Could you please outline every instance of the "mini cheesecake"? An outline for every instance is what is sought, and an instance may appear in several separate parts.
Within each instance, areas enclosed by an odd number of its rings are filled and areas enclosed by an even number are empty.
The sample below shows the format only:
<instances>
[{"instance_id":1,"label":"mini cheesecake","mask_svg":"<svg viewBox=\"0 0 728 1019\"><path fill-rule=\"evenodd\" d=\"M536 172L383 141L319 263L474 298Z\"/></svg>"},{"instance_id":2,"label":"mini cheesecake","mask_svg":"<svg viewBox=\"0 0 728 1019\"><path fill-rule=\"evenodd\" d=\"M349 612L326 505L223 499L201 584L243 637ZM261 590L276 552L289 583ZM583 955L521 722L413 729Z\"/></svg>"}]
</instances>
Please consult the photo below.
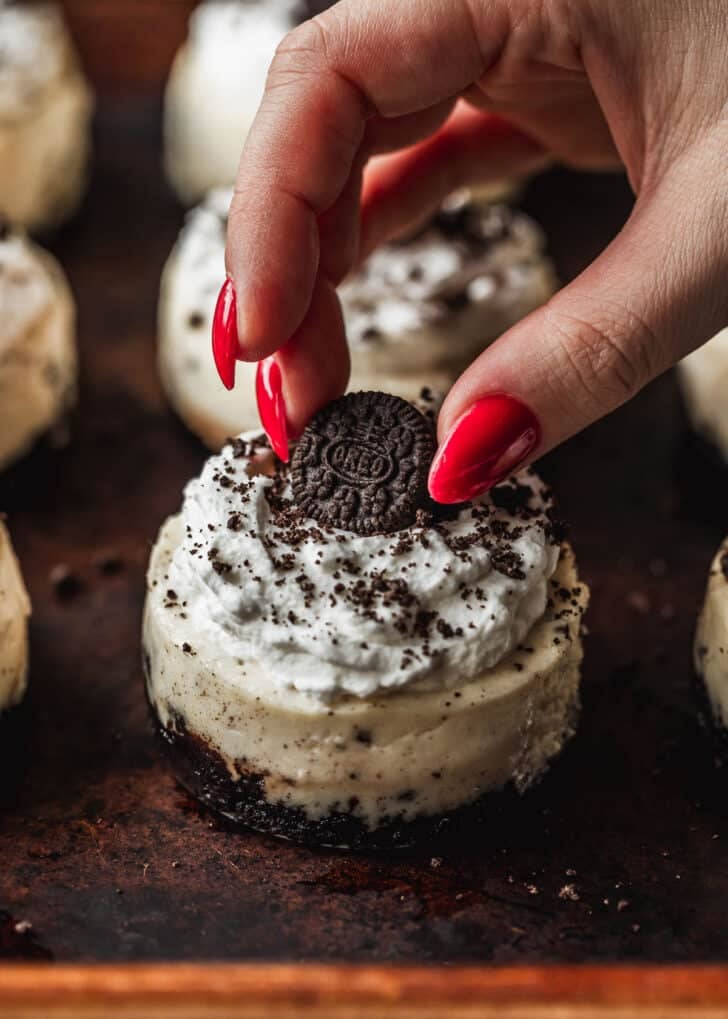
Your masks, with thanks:
<instances>
[{"instance_id":1,"label":"mini cheesecake","mask_svg":"<svg viewBox=\"0 0 728 1019\"><path fill-rule=\"evenodd\" d=\"M176 55L167 84L164 103L165 166L168 178L182 202L188 206L200 200L209 189L233 185L243 145L263 94L267 72L278 45L285 35L308 15L308 5L294 0L208 0L198 6L191 17L188 38Z\"/></svg>"},{"instance_id":2,"label":"mini cheesecake","mask_svg":"<svg viewBox=\"0 0 728 1019\"><path fill-rule=\"evenodd\" d=\"M696 433L705 439L717 450L724 461L728 462L728 401L725 396L728 391L728 327L680 362L678 372L688 417Z\"/></svg>"},{"instance_id":3,"label":"mini cheesecake","mask_svg":"<svg viewBox=\"0 0 728 1019\"><path fill-rule=\"evenodd\" d=\"M358 419L344 429L318 414L301 439L290 467L275 459L264 436L250 432L225 447L186 488L182 511L163 525L151 556L143 631L144 661L149 702L179 780L205 805L246 826L310 844L367 848L406 845L431 834L456 815L487 812L491 794L508 787L524 793L544 772L575 730L579 706L581 623L589 592L578 579L573 553L559 538L548 492L533 472L524 472L475 502L444 511L421 498L427 444L406 412L394 425L371 394L354 394L343 401L363 401Z\"/></svg>"},{"instance_id":4,"label":"mini cheesecake","mask_svg":"<svg viewBox=\"0 0 728 1019\"><path fill-rule=\"evenodd\" d=\"M553 269L544 252L544 238L539 228L526 216L502 206L481 206L462 198L451 200L421 232L401 243L388 245L374 253L339 289L353 364L349 389L377 389L415 400L424 386L443 393L488 343L550 297L556 285ZM209 354L211 324L216 298L225 276L224 252L230 191L217 190L191 213L165 268L160 291L158 356L161 378L171 404L184 421L211 449L219 449L227 437L258 426L254 381L255 365L241 362L237 365L238 386L232 393L223 388Z\"/></svg>"},{"instance_id":5,"label":"mini cheesecake","mask_svg":"<svg viewBox=\"0 0 728 1019\"><path fill-rule=\"evenodd\" d=\"M724 738L728 750L728 537L722 544L711 565L703 608L699 617L694 646L694 659L696 671L708 704L710 718Z\"/></svg>"},{"instance_id":6,"label":"mini cheesecake","mask_svg":"<svg viewBox=\"0 0 728 1019\"><path fill-rule=\"evenodd\" d=\"M263 95L268 70L278 45L286 34L305 20L331 6L327 0L207 0L197 7L190 20L188 37L175 57L165 91L164 118L165 165L168 178L183 204L190 205L200 201L212 188L231 186L234 182L243 146ZM500 200L514 193L518 185L513 179L480 185L473 190L479 201Z\"/></svg>"},{"instance_id":7,"label":"mini cheesecake","mask_svg":"<svg viewBox=\"0 0 728 1019\"><path fill-rule=\"evenodd\" d=\"M81 70L59 6L51 3L12 3L0 0L0 213L33 230L55 225L75 210L85 186L90 140L90 121L93 104L91 92Z\"/></svg>"},{"instance_id":8,"label":"mini cheesecake","mask_svg":"<svg viewBox=\"0 0 728 1019\"><path fill-rule=\"evenodd\" d=\"M27 678L28 660L27 622L30 614L30 603L7 530L0 519L0 719L5 712L19 703L25 691Z\"/></svg>"},{"instance_id":9,"label":"mini cheesecake","mask_svg":"<svg viewBox=\"0 0 728 1019\"><path fill-rule=\"evenodd\" d=\"M0 395L0 469L25 452L41 434L51 431L58 433L75 399L77 368L75 336L75 305L62 270L52 256L30 241L22 231L14 231L7 224L0 222Z\"/></svg>"}]
</instances>

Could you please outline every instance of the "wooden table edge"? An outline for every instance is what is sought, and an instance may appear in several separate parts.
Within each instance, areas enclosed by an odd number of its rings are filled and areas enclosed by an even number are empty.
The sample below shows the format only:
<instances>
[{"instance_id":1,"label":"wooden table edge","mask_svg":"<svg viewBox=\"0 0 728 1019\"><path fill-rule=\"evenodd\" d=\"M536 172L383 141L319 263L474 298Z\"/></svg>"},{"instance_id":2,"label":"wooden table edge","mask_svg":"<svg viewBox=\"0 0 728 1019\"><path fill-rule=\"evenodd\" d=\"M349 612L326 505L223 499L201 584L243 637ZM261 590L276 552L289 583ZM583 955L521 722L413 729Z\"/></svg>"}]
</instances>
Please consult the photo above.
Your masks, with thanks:
<instances>
[{"instance_id":1,"label":"wooden table edge","mask_svg":"<svg viewBox=\"0 0 728 1019\"><path fill-rule=\"evenodd\" d=\"M229 1019L287 1019L300 1016L315 1019L469 1019L475 1017L506 1019L555 1019L621 1017L728 1016L728 966L541 966L537 967L413 966L289 964L129 964L113 965L66 965L44 964L0 965L0 1019L38 1017L45 1019L93 1019L118 1015L127 1019Z\"/></svg>"}]
</instances>

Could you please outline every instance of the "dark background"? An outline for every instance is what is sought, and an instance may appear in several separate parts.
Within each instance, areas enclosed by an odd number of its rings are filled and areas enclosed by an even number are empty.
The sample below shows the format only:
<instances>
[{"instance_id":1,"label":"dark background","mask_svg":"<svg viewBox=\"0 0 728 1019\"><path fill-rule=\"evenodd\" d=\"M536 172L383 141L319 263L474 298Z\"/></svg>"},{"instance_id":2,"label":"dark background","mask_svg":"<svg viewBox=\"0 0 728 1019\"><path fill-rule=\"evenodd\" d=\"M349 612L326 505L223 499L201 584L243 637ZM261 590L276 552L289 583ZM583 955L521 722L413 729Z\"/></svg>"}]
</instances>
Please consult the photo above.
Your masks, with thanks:
<instances>
[{"instance_id":1,"label":"dark background","mask_svg":"<svg viewBox=\"0 0 728 1019\"><path fill-rule=\"evenodd\" d=\"M183 217L160 172L160 86L184 27L190 3L70 1L67 7L99 92L94 177L80 216L48 242L68 271L78 302L83 387L71 444L61 452L42 447L0 478L0 495L33 599L31 684L27 705L0 728L0 957L70 960L191 959L283 959L519 962L609 960L695 960L728 958L728 820L724 773L715 765L715 745L697 721L689 649L710 559L726 529L726 476L688 435L673 376L663 377L628 406L548 456L542 470L555 485L584 576L593 590L584 672L584 713L578 736L541 785L520 802L504 797L485 825L418 852L370 858L304 850L256 835L231 833L197 810L164 769L147 720L139 661L139 631L147 554L163 516L177 508L183 483L199 470L206 453L166 409L155 373L155 314L159 275ZM623 179L555 171L532 182L522 203L544 226L562 280L572 278L620 228L632 201ZM59 588L50 576L55 566L65 565L71 579Z\"/></svg>"}]
</instances>

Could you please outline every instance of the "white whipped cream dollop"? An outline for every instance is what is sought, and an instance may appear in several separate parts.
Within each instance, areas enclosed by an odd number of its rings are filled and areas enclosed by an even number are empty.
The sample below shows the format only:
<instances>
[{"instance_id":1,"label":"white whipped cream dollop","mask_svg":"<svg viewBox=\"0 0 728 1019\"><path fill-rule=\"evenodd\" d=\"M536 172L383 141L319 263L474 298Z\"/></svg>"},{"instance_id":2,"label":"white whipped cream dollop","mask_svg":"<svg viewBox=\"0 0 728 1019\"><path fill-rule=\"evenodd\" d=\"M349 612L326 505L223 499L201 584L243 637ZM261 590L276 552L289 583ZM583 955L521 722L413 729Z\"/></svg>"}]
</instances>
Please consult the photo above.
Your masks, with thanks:
<instances>
[{"instance_id":1,"label":"white whipped cream dollop","mask_svg":"<svg viewBox=\"0 0 728 1019\"><path fill-rule=\"evenodd\" d=\"M251 442L267 456L265 441L258 433L249 433L208 461L200 477L187 484L182 511L184 538L174 553L167 578L169 603L184 610L192 634L207 633L243 664L257 661L280 689L293 688L326 702L347 694L366 698L404 687L448 688L480 675L509 655L546 611L548 583L559 561L560 547L549 524L549 497L538 477L527 471L476 502L435 523L424 518L401 532L364 537L344 530L329 530L296 515L287 478L248 473Z\"/></svg>"},{"instance_id":2,"label":"white whipped cream dollop","mask_svg":"<svg viewBox=\"0 0 728 1019\"><path fill-rule=\"evenodd\" d=\"M550 277L550 268L544 260L545 237L535 222L503 205L480 206L469 201L467 195L457 193L421 232L402 243L392 243L376 249L358 270L344 281L338 290L346 322L348 339L354 349L400 343L403 336L443 322L451 322L458 311L468 307L506 308L524 300L524 294L544 287L544 276Z\"/></svg>"}]
</instances>

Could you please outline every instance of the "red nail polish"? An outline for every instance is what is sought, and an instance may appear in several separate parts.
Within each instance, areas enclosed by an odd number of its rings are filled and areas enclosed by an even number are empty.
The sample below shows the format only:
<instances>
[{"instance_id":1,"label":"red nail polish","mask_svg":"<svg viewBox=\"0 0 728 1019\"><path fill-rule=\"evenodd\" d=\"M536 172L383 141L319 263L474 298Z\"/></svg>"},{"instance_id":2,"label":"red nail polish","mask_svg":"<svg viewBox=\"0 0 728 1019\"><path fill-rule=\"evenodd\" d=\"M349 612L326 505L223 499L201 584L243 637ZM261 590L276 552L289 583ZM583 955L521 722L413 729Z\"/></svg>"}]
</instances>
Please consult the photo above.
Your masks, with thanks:
<instances>
[{"instance_id":1,"label":"red nail polish","mask_svg":"<svg viewBox=\"0 0 728 1019\"><path fill-rule=\"evenodd\" d=\"M236 296L232 280L227 277L220 291L214 311L212 329L212 349L216 367L220 378L226 389L233 390L235 383L235 369L239 346L237 324Z\"/></svg>"},{"instance_id":2,"label":"red nail polish","mask_svg":"<svg viewBox=\"0 0 728 1019\"><path fill-rule=\"evenodd\" d=\"M256 374L256 398L261 423L271 443L273 450L282 461L287 462L289 457L287 415L282 390L282 378L279 366L273 356L269 356L258 363Z\"/></svg>"},{"instance_id":3,"label":"red nail polish","mask_svg":"<svg viewBox=\"0 0 728 1019\"><path fill-rule=\"evenodd\" d=\"M519 400L506 394L493 394L479 400L460 416L441 445L431 467L429 478L429 491L435 501L448 504L469 500L484 492L506 478L530 455L540 442L541 432L539 422L531 410Z\"/></svg>"}]
</instances>

